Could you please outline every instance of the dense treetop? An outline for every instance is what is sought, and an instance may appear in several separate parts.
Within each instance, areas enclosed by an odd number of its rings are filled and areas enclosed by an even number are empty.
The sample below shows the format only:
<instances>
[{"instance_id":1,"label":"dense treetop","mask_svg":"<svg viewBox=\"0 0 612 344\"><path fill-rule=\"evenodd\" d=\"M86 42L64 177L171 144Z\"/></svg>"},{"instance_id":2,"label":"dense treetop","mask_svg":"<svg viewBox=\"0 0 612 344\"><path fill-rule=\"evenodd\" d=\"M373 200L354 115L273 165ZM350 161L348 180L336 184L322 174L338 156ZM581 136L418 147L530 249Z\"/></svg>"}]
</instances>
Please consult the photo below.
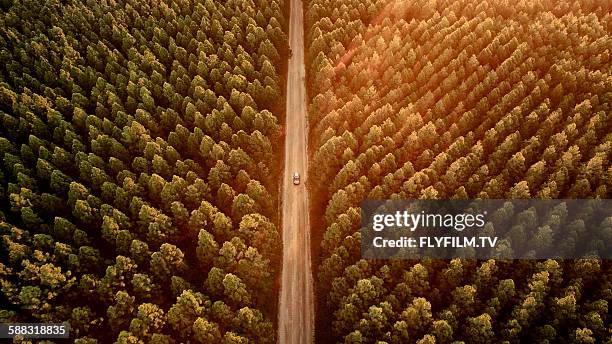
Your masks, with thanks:
<instances>
[{"instance_id":1,"label":"dense treetop","mask_svg":"<svg viewBox=\"0 0 612 344\"><path fill-rule=\"evenodd\" d=\"M283 0L51 1L3 1L0 22L0 210L0 322L70 322L76 343L274 343L274 284L280 247L275 208L278 168L279 111L283 106L279 69L287 49Z\"/></svg>"},{"instance_id":2,"label":"dense treetop","mask_svg":"<svg viewBox=\"0 0 612 344\"><path fill-rule=\"evenodd\" d=\"M319 331L342 343L448 343L459 340L467 343L510 342L601 342L609 338L611 328L607 305L612 301L612 267L608 261L442 261L394 262L360 260L359 203L365 198L609 198L612 194L612 119L612 9L608 1L525 1L513 2L461 0L431 1L391 1L311 0L307 7L307 47L310 100L311 177L318 215L324 219L314 231L324 231L318 250ZM559 223L580 230L581 223Z\"/></svg>"}]
</instances>

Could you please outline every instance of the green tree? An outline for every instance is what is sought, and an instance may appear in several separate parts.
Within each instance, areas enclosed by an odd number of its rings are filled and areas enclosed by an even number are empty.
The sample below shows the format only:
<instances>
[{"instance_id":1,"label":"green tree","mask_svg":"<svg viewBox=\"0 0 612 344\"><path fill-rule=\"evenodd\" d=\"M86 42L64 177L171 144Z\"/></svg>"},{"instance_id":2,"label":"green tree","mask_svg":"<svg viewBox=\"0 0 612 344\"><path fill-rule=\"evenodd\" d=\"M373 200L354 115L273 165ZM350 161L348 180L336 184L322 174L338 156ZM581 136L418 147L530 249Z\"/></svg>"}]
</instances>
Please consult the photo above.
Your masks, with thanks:
<instances>
[{"instance_id":1,"label":"green tree","mask_svg":"<svg viewBox=\"0 0 612 344\"><path fill-rule=\"evenodd\" d=\"M196 252L199 261L202 266L207 267L211 266L214 258L219 254L219 247L213 236L209 232L204 229L201 229L198 236L198 242Z\"/></svg>"},{"instance_id":2,"label":"green tree","mask_svg":"<svg viewBox=\"0 0 612 344\"><path fill-rule=\"evenodd\" d=\"M195 321L203 315L204 310L202 304L201 296L190 290L186 290L177 298L176 303L170 307L167 313L167 321L170 326L177 334L183 338L189 338L192 334Z\"/></svg>"},{"instance_id":3,"label":"green tree","mask_svg":"<svg viewBox=\"0 0 612 344\"><path fill-rule=\"evenodd\" d=\"M206 318L198 317L193 324L193 328L194 338L200 343L212 343L219 342L222 337L218 325L205 319Z\"/></svg>"}]
</instances>

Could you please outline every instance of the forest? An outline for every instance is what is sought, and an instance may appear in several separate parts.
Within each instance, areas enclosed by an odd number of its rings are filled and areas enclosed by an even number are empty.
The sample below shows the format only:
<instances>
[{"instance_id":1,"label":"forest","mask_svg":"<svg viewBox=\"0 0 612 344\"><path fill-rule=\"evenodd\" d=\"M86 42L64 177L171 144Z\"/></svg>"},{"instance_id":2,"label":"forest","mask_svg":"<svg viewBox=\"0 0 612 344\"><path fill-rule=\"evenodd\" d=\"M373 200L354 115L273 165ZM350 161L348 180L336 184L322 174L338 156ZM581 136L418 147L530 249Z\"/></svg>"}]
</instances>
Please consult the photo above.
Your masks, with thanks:
<instances>
[{"instance_id":1,"label":"forest","mask_svg":"<svg viewBox=\"0 0 612 344\"><path fill-rule=\"evenodd\" d=\"M609 198L612 194L612 56L612 4L604 0L583 1L401 0L308 0L305 9L309 136L311 209L317 315L317 343L611 343L612 327L608 304L612 301L612 265L609 260L424 260L390 261L360 259L360 203L366 199L400 199ZM567 223L561 215L558 226L580 226L584 223Z\"/></svg>"},{"instance_id":2,"label":"forest","mask_svg":"<svg viewBox=\"0 0 612 344\"><path fill-rule=\"evenodd\" d=\"M278 222L279 139L284 113L284 71L288 49L286 26L287 7L283 0L171 0L151 1L3 0L0 6L0 323L69 322L71 342L82 344L105 343L275 343L277 279L281 249Z\"/></svg>"},{"instance_id":3,"label":"forest","mask_svg":"<svg viewBox=\"0 0 612 344\"><path fill-rule=\"evenodd\" d=\"M287 170L283 172L288 60L302 51L289 45L289 0L0 0L0 323L70 323L70 343L173 344L184 343L277 344L279 278L282 269L281 186ZM489 343L612 343L612 263L607 259L541 260L464 259L362 260L359 205L366 199L610 199L612 193L612 4L607 0L305 0L304 9L309 171L303 171L310 205L311 228L293 229L310 231L314 279L316 343L434 344ZM588 226L559 212L553 226L584 234ZM599 227L612 240L612 218L608 217ZM522 215L507 211L507 219Z\"/></svg>"}]
</instances>

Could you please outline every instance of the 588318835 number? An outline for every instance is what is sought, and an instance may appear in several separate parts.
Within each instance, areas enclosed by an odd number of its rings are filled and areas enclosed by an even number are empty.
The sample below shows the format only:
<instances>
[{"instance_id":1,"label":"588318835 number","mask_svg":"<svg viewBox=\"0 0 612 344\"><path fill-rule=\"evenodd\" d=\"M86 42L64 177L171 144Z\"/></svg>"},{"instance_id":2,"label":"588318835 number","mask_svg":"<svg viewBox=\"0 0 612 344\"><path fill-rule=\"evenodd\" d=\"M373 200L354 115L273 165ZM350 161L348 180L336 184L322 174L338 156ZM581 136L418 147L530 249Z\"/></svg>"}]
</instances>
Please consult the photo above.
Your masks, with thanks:
<instances>
[{"instance_id":1,"label":"588318835 number","mask_svg":"<svg viewBox=\"0 0 612 344\"><path fill-rule=\"evenodd\" d=\"M69 338L69 334L70 328L68 323L2 323L0 326L0 338L13 338L17 337L24 338L46 339L63 338Z\"/></svg>"}]
</instances>

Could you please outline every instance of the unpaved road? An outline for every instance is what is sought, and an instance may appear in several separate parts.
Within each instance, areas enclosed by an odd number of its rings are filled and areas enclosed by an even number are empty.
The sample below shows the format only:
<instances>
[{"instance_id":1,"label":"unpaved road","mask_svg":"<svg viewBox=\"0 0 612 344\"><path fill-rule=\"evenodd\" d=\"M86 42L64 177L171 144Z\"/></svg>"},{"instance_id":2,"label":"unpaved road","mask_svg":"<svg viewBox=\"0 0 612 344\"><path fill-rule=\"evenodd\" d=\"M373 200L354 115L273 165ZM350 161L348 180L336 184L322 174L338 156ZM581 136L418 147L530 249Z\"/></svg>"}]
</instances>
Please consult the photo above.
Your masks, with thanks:
<instances>
[{"instance_id":1,"label":"unpaved road","mask_svg":"<svg viewBox=\"0 0 612 344\"><path fill-rule=\"evenodd\" d=\"M279 301L278 344L313 344L314 328L314 303L310 253L310 240L308 210L308 197L305 185L307 174L307 137L306 108L306 92L304 82L305 70L304 63L303 12L301 0L291 0L289 32L289 43L293 53L288 64L285 142L285 155L284 176L282 186L282 220L283 254L280 297ZM300 173L301 181L300 185L293 185L292 176L295 171Z\"/></svg>"}]
</instances>

